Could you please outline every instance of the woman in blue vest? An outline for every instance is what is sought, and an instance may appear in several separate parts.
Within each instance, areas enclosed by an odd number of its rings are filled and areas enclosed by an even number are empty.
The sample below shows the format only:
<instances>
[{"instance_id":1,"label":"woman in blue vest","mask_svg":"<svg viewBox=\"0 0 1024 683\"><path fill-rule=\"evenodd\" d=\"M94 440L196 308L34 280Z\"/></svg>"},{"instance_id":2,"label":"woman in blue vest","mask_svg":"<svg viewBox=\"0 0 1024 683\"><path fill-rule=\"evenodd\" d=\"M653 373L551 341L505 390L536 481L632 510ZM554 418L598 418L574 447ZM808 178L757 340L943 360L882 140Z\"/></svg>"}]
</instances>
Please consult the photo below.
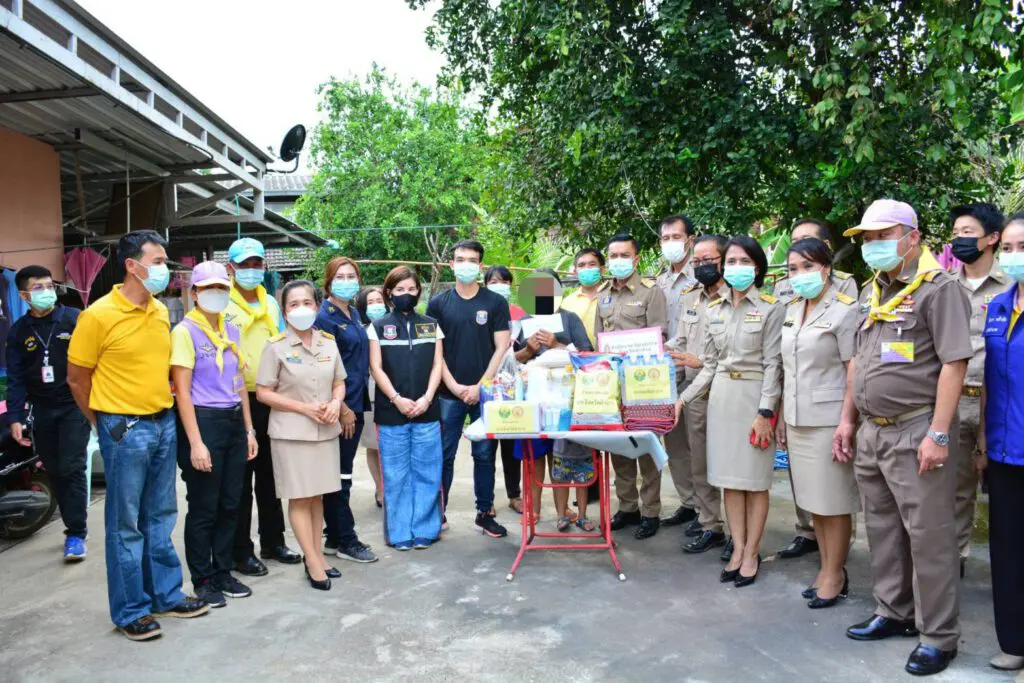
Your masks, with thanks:
<instances>
[{"instance_id":1,"label":"woman in blue vest","mask_svg":"<svg viewBox=\"0 0 1024 683\"><path fill-rule=\"evenodd\" d=\"M998 295L989 303L984 334L986 347L985 376L982 399L984 422L978 451L988 457L975 464L986 468L989 493L990 550L996 634L1002 651L989 662L997 669L1016 670L1024 668L1024 546L1021 542L1020 525L1024 515L1024 360L1024 325L1021 321L1024 304L1024 212L1012 216L1001 234L1000 266L1016 283L1007 291Z\"/></svg>"},{"instance_id":2,"label":"woman in blue vest","mask_svg":"<svg viewBox=\"0 0 1024 683\"><path fill-rule=\"evenodd\" d=\"M392 312L373 322L367 330L370 342L370 366L376 385L374 418L377 425L384 493L385 535L389 544L399 550L425 549L439 537L441 529L440 493L442 477L442 459L439 405L436 398L443 367L442 344L443 334L436 320L416 313L415 308L422 290L419 278L414 269L400 265L389 272L384 282L384 299Z\"/></svg>"}]
</instances>

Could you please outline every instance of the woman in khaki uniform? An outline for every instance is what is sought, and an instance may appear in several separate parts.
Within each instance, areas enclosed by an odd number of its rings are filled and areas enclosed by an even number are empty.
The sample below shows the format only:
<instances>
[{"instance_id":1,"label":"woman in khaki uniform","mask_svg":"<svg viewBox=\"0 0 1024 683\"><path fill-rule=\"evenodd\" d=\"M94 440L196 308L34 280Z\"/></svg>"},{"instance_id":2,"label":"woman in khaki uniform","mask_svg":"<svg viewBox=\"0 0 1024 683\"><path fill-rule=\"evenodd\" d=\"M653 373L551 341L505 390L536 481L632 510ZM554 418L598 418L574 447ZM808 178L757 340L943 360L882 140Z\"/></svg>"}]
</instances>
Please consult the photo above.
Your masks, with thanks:
<instances>
[{"instance_id":1,"label":"woman in khaki uniform","mask_svg":"<svg viewBox=\"0 0 1024 683\"><path fill-rule=\"evenodd\" d=\"M257 399L271 408L268 431L271 441L271 450L277 496L289 501L288 514L290 523L303 552L307 576L314 589L327 590L331 588L330 578L340 578L340 571L327 566L320 548L320 539L324 523L322 495L340 490L339 418L344 394L346 373L333 337L329 334L312 328L317 312L314 284L300 279L286 285L282 293L282 305L287 323L287 331L271 338L264 349L257 376Z\"/></svg>"},{"instance_id":2,"label":"woman in khaki uniform","mask_svg":"<svg viewBox=\"0 0 1024 683\"><path fill-rule=\"evenodd\" d=\"M767 270L767 259L760 245L750 236L737 236L730 240L725 255L724 277L730 288L729 296L708 304L701 372L682 396L677 408L704 395L710 386L708 409L708 482L724 490L726 515L734 546L733 553L720 579L741 588L755 582L760 563L760 546L767 517L774 459L771 447L773 439L772 421L781 395L782 376L780 342L784 308L775 297L759 293Z\"/></svg>"},{"instance_id":3,"label":"woman in khaki uniform","mask_svg":"<svg viewBox=\"0 0 1024 683\"><path fill-rule=\"evenodd\" d=\"M852 516L859 508L858 492L852 462L833 459L832 440L840 418L846 387L847 366L853 355L858 313L855 299L839 291L832 281L832 254L825 243L813 237L793 244L788 253L788 278L796 296L786 308L781 344L784 372L783 421L777 427L777 439L781 446L788 446L793 487L797 505L811 513L819 544L821 567L815 580L803 594L812 609L831 607L848 594L848 582L845 567L852 524Z\"/></svg>"}]
</instances>

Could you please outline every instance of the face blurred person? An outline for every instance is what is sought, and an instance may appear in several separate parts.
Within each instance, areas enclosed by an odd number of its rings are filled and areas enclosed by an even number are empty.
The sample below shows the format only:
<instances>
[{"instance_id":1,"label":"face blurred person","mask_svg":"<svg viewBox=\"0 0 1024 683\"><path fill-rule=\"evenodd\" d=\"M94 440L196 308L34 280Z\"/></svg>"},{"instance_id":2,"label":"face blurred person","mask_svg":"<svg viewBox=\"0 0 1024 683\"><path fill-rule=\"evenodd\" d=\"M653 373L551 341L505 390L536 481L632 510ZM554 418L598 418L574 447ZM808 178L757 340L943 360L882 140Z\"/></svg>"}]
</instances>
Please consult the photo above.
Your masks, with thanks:
<instances>
[{"instance_id":1,"label":"face blurred person","mask_svg":"<svg viewBox=\"0 0 1024 683\"><path fill-rule=\"evenodd\" d=\"M310 281L300 280L287 283L282 292L282 305L287 323L287 331L272 338L264 350L257 379L257 399L270 407L271 454L278 495L287 500L289 521L302 550L309 584L315 589L330 590L332 578L339 578L341 573L326 564L320 543L324 525L323 495L339 491L341 487L341 467L338 441L341 431L339 420L345 397L346 373L338 347L333 339L313 327L317 317L317 304L314 286Z\"/></svg>"},{"instance_id":2,"label":"face blurred person","mask_svg":"<svg viewBox=\"0 0 1024 683\"><path fill-rule=\"evenodd\" d=\"M383 492L380 465L378 443L376 428L373 424L373 413L371 409L364 414L364 427L359 443L366 451L366 459L368 468L375 487L375 503L378 508L383 507ZM368 328L372 323L388 314L388 309L384 302L383 289L378 286L369 286L362 289L356 299L356 307L359 311L365 327ZM372 408L376 390L375 383L371 376L369 382L369 393L370 407Z\"/></svg>"}]
</instances>

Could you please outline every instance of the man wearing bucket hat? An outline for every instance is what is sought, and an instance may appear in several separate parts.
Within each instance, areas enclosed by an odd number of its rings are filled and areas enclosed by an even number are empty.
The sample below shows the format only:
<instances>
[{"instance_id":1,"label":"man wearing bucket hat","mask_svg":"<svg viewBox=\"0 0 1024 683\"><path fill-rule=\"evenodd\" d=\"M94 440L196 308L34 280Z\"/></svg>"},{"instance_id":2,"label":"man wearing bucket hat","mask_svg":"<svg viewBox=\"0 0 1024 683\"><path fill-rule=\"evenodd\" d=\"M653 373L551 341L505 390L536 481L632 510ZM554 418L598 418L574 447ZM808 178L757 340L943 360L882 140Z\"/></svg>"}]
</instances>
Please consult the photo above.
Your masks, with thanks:
<instances>
[{"instance_id":1,"label":"man wearing bucket hat","mask_svg":"<svg viewBox=\"0 0 1024 683\"><path fill-rule=\"evenodd\" d=\"M845 236L862 235L862 257L876 273L861 294L855 358L849 362L848 385L841 421L833 442L833 456L842 463L854 459L871 555L876 607L873 617L846 630L847 636L856 640L878 640L894 636L921 637L904 668L913 675L928 675L943 671L957 654L959 567L954 510L957 483L958 401L972 349L969 334L971 309L962 289L922 243L916 212L906 203L886 199L875 201L867 210L860 225L844 232Z\"/></svg>"},{"instance_id":2,"label":"man wearing bucket hat","mask_svg":"<svg viewBox=\"0 0 1024 683\"><path fill-rule=\"evenodd\" d=\"M256 400L256 378L260 359L269 338L284 330L282 316L276 300L268 294L263 285L265 273L265 252L262 243L252 238L240 238L229 247L227 269L233 279L229 303L225 313L226 321L236 326L240 333L240 345L245 363L244 376L258 447L257 457L248 463L243 482L235 536L234 553L236 571L249 576L267 575L267 567L256 557L251 535L252 506L254 493L258 510L258 531L260 538L260 558L274 559L286 564L298 564L302 557L287 547L284 540L285 523L281 505L276 493L268 432L270 409Z\"/></svg>"}]
</instances>

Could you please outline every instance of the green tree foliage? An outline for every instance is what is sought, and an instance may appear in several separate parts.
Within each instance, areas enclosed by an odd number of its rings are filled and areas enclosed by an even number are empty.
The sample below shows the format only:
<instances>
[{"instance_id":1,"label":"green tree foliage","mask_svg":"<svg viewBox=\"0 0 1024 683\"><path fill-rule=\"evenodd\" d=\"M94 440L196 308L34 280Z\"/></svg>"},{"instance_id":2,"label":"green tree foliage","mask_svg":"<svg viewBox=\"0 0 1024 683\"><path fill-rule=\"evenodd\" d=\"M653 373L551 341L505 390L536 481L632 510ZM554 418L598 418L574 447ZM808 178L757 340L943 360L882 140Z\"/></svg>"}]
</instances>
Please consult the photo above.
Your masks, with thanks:
<instances>
[{"instance_id":1,"label":"green tree foliage","mask_svg":"<svg viewBox=\"0 0 1024 683\"><path fill-rule=\"evenodd\" d=\"M684 209L705 229L745 233L757 220L784 225L802 214L824 217L841 226L852 224L871 199L892 195L913 203L930 229L942 229L951 204L984 196L990 189L970 171L970 150L979 141L999 140L997 154L1007 155L1023 130L1010 122L1024 117L1021 17L1007 0L655 0L631 2L595 0L408 0L411 7L436 6L435 23L427 38L448 56L448 81L480 96L484 111L496 106L501 172L490 177L492 209L512 235L558 227L577 243L595 243L617 229L629 228L650 245L659 216Z\"/></svg>"}]
</instances>

